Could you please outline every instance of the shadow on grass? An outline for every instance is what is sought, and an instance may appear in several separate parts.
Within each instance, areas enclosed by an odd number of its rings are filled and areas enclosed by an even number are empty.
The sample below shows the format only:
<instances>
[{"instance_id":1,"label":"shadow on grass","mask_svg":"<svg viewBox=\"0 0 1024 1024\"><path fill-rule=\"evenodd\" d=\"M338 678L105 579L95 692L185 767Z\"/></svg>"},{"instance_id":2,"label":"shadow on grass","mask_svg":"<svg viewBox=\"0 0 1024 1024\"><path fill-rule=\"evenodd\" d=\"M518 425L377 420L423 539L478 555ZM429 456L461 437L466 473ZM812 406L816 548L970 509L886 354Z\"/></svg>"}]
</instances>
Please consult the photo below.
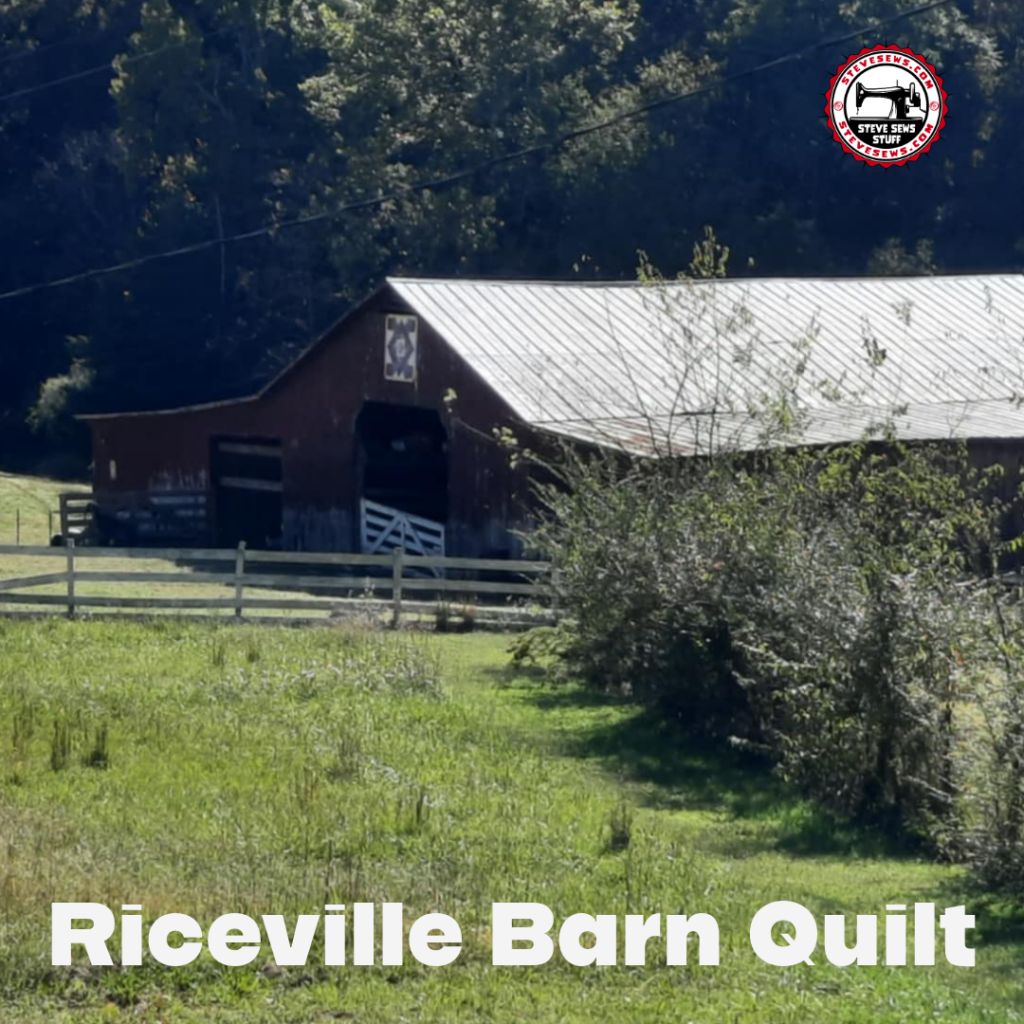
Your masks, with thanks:
<instances>
[{"instance_id":1,"label":"shadow on grass","mask_svg":"<svg viewBox=\"0 0 1024 1024\"><path fill-rule=\"evenodd\" d=\"M645 787L647 807L668 811L700 811L727 815L738 827L722 838L734 853L737 842L748 853L769 849L809 856L905 857L921 853L921 843L913 836L891 834L886 830L847 823L810 804L773 773L770 762L761 756L693 735L682 722L670 720L656 710L640 708L625 698L600 694L577 687L549 687L534 681L539 677L516 670L502 674L507 686L515 675L530 688L524 697L541 710L615 708L622 712L613 718L583 724L561 743L562 752L570 756L602 762L607 769Z\"/></svg>"},{"instance_id":2,"label":"shadow on grass","mask_svg":"<svg viewBox=\"0 0 1024 1024\"><path fill-rule=\"evenodd\" d=\"M978 925L976 933L980 941L987 945L1007 945L1024 947L1024 910L994 903L980 903L976 900L969 909L976 914Z\"/></svg>"},{"instance_id":3,"label":"shadow on grass","mask_svg":"<svg viewBox=\"0 0 1024 1024\"><path fill-rule=\"evenodd\" d=\"M960 878L943 886L935 893L936 902L941 906L967 905L968 912L976 916L976 927L970 934L977 945L996 946L1016 946L1024 948L1024 907L1010 898L986 891L977 883ZM1019 971L1019 965L1013 965L1013 971Z\"/></svg>"}]
</instances>

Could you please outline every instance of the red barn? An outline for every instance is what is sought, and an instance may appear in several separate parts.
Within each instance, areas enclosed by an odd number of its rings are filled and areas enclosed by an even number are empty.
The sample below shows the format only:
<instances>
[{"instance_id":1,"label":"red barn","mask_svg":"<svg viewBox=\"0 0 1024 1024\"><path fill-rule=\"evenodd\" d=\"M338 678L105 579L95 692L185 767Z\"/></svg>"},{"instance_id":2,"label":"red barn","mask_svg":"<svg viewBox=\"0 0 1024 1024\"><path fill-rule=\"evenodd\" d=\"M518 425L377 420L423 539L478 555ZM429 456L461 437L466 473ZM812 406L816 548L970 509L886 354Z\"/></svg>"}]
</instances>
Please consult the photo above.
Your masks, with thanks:
<instances>
[{"instance_id":1,"label":"red barn","mask_svg":"<svg viewBox=\"0 0 1024 1024\"><path fill-rule=\"evenodd\" d=\"M549 437L649 454L687 454L725 444L747 449L766 443L751 407L789 386L807 414L799 442L826 445L867 436L884 421L907 440L965 438L994 458L1017 462L1024 429L1021 340L1024 335L1024 283L1018 275L879 279L719 281L651 286L393 279L345 317L258 394L244 399L169 410L84 417L93 433L95 502L115 539L177 540L314 550L371 550L396 544L454 555L493 556L518 554L517 530L529 524L529 481L494 435L508 427L534 445Z\"/></svg>"},{"instance_id":2,"label":"red barn","mask_svg":"<svg viewBox=\"0 0 1024 1024\"><path fill-rule=\"evenodd\" d=\"M108 513L119 535L179 539L191 532L199 540L225 546L244 540L250 547L342 551L373 547L378 540L389 549L399 535L409 545L459 555L511 555L518 547L510 531L523 518L524 472L510 468L508 452L498 444L492 428L517 421L515 415L417 311L400 289L389 284L355 309L258 393L248 398L151 412L83 416L93 434L93 489L97 505Z\"/></svg>"}]
</instances>

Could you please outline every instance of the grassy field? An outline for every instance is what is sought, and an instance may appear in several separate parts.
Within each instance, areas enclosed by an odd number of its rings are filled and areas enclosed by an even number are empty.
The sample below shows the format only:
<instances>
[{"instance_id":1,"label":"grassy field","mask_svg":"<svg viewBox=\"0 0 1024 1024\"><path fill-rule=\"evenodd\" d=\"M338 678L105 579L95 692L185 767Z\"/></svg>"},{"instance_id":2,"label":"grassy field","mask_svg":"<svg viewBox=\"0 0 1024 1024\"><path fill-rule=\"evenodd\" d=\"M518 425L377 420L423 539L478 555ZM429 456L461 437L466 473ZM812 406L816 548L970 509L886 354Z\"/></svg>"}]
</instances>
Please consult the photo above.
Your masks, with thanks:
<instances>
[{"instance_id":1,"label":"grassy field","mask_svg":"<svg viewBox=\"0 0 1024 1024\"><path fill-rule=\"evenodd\" d=\"M1011 918L982 910L955 872L888 851L878 841L831 827L759 770L692 748L635 708L510 673L501 638L202 625L160 620L149 623L0 622L0 1019L6 1024L132 1020L226 1024L346 1020L366 1023L484 1021L776 1024L1016 1021L1024 1003L1024 937ZM318 913L325 902L404 902L407 921L429 910L452 914L462 926L465 949L449 967L334 967L310 964L273 977L264 957L245 968L224 968L206 954L185 968L63 968L49 966L49 904L77 900L143 904L146 918L180 910L207 924L220 913ZM815 967L775 968L756 959L746 938L751 914L775 899L797 900L820 914L883 913L886 902L968 903L982 925L977 967L833 968L818 951ZM721 966L664 967L653 942L648 967L574 968L559 957L537 968L496 968L490 964L489 904L498 901L546 902L560 920L572 913L711 913L722 927Z\"/></svg>"},{"instance_id":2,"label":"grassy field","mask_svg":"<svg viewBox=\"0 0 1024 1024\"><path fill-rule=\"evenodd\" d=\"M59 494L63 491L83 490L87 488L79 484L69 484L46 478L24 476L0 472L0 544L14 544L18 542L27 545L48 545L51 535L49 531L51 524L55 531L59 531Z\"/></svg>"}]
</instances>

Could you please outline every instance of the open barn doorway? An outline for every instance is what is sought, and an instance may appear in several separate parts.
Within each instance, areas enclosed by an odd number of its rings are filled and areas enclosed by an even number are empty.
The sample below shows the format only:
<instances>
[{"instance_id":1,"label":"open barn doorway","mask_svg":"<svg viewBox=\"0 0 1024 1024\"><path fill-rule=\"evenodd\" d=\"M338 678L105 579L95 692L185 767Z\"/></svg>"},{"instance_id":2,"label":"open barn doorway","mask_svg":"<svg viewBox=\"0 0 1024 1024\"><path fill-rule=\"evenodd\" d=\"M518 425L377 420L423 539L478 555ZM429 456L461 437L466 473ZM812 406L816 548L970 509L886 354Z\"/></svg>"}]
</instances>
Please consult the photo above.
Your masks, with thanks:
<instances>
[{"instance_id":1,"label":"open barn doorway","mask_svg":"<svg viewBox=\"0 0 1024 1024\"><path fill-rule=\"evenodd\" d=\"M448 517L449 458L448 436L436 410L379 402L366 402L356 421L356 460L358 491L365 512L367 503L444 527ZM367 547L367 538L363 536L363 547Z\"/></svg>"},{"instance_id":2,"label":"open barn doorway","mask_svg":"<svg viewBox=\"0 0 1024 1024\"><path fill-rule=\"evenodd\" d=\"M283 510L283 479L281 442L277 439L263 439L219 437L211 440L211 475L216 537L219 547L233 547L243 540L250 549L274 549L281 545Z\"/></svg>"}]
</instances>

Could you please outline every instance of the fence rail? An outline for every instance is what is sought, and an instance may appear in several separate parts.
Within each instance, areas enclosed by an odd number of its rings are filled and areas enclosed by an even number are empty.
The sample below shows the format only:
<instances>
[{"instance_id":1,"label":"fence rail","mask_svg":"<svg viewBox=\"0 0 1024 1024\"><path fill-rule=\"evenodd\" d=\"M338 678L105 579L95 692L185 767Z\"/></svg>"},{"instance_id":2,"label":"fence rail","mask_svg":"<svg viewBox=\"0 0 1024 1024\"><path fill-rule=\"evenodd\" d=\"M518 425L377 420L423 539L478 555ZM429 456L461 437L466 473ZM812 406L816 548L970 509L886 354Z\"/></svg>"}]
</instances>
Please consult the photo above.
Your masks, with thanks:
<instances>
[{"instance_id":1,"label":"fence rail","mask_svg":"<svg viewBox=\"0 0 1024 1024\"><path fill-rule=\"evenodd\" d=\"M66 537L74 537L87 530L91 523L92 517L91 509L93 500L92 492L75 491L59 493L60 519L60 533Z\"/></svg>"},{"instance_id":2,"label":"fence rail","mask_svg":"<svg viewBox=\"0 0 1024 1024\"><path fill-rule=\"evenodd\" d=\"M248 551L243 543L234 549L190 549L77 547L71 539L65 547L0 545L0 571L5 556L61 559L61 571L0 579L0 615L11 606L63 610L73 619L83 609L184 610L234 611L235 618L242 618L246 611L311 611L330 612L350 606L354 599L363 605L374 598L349 596L385 592L391 612L392 624L399 625L404 611L422 610L423 601L410 600L406 594L433 596L441 602L456 594L465 599L528 599L550 609L554 596L550 564L544 561L510 560L411 555L400 547L387 554ZM82 594L79 585L128 584L158 587L162 585L218 585L232 588L232 596L141 596L112 593ZM169 561L208 564L201 572L114 568L110 570L80 568L80 564L112 559ZM337 598L252 595L252 588L274 588L303 591L329 591L350 595ZM25 593L39 587L63 585L62 593ZM467 574L488 574L490 579L469 578ZM345 576L327 571L339 567L346 570ZM424 571L441 571L435 578ZM352 574L358 568L366 571L364 575ZM271 571L276 567L298 571Z\"/></svg>"}]
</instances>

